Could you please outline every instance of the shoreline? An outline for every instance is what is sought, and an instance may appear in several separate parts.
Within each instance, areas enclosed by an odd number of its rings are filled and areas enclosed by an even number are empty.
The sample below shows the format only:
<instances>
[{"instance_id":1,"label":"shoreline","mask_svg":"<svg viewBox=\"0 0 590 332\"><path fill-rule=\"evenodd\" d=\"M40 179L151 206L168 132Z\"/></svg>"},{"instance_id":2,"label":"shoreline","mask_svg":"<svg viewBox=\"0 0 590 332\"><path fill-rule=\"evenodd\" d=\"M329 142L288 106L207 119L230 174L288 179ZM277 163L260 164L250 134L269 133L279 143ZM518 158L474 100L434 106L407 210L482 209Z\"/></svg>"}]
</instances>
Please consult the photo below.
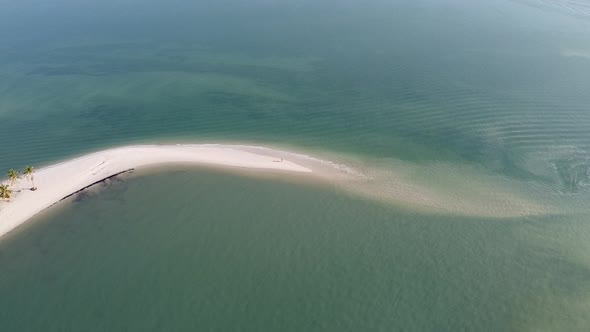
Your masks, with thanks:
<instances>
[{"instance_id":1,"label":"shoreline","mask_svg":"<svg viewBox=\"0 0 590 332\"><path fill-rule=\"evenodd\" d=\"M308 176L322 176L335 175L343 172L328 168L330 163L304 155L258 146L211 144L173 144L168 145L132 145L99 151L54 164L37 170L34 174L37 191L29 191L30 183L22 178L14 189L14 194L10 202L0 201L0 239L38 214L57 203L107 179L132 170L138 170L151 167L179 164L238 169L260 172L270 171Z\"/></svg>"}]
</instances>

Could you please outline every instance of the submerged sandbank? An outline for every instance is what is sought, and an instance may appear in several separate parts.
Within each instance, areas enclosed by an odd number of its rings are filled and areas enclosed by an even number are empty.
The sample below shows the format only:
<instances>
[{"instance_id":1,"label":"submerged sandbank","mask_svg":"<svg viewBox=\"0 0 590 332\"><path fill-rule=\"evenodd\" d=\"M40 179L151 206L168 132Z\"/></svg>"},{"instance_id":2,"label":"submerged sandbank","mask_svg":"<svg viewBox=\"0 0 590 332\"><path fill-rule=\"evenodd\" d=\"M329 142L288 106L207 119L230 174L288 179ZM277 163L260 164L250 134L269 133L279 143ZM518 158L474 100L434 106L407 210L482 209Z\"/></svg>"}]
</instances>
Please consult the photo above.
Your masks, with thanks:
<instances>
[{"instance_id":1,"label":"submerged sandbank","mask_svg":"<svg viewBox=\"0 0 590 332\"><path fill-rule=\"evenodd\" d=\"M40 212L67 197L105 179L127 171L151 166L180 163L221 166L266 171L278 171L305 174L312 174L311 169L285 157L286 152L264 148L232 145L208 145L143 145L115 148L94 153L39 169L35 174L36 191L30 191L27 181L22 179L17 186L11 202L0 202L0 238ZM290 154L293 158L297 154Z\"/></svg>"}]
</instances>

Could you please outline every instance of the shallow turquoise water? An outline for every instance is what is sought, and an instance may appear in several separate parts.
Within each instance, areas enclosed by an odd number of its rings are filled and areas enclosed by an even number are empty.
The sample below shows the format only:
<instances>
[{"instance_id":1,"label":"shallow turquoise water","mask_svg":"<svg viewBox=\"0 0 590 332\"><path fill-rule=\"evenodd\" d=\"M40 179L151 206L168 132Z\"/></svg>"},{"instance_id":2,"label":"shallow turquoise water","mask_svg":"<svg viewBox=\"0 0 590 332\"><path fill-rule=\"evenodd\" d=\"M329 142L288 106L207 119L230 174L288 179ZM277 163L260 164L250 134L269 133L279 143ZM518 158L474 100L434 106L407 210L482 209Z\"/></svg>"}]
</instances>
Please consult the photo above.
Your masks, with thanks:
<instances>
[{"instance_id":1,"label":"shallow turquoise water","mask_svg":"<svg viewBox=\"0 0 590 332\"><path fill-rule=\"evenodd\" d=\"M282 3L266 1L154 1L131 1L76 2L63 0L53 5L11 4L0 15L2 44L0 51L0 140L13 142L0 147L2 169L29 163L41 164L102 147L140 141L184 140L241 141L292 145L306 149L328 150L381 158L394 158L423 163L441 160L471 164L505 176L542 182L556 190L575 191L588 184L588 175L572 166L588 160L588 106L590 102L590 59L587 44L590 19L532 1L400 1L290 1ZM554 164L560 164L563 172L554 172Z\"/></svg>"},{"instance_id":2,"label":"shallow turquoise water","mask_svg":"<svg viewBox=\"0 0 590 332\"><path fill-rule=\"evenodd\" d=\"M374 178L370 188L398 196L408 189L438 204L452 203L463 216L426 214L419 209L402 209L399 200L372 202L331 189L197 172L164 173L120 182L78 203L68 203L0 244L0 319L14 330L60 330L185 329L308 330L458 330L588 330L588 268L587 227L590 150L590 17L582 2L521 0L369 1L187 1L60 1L49 3L34 1L3 4L0 13L0 148L0 170L32 164L40 166L99 148L142 142L244 142L291 148L351 164ZM492 201L496 196L511 202L510 208L549 207L541 216L512 219L484 219L472 211L481 207L489 215L501 215L510 207ZM89 285L96 276L105 273L103 284Z\"/></svg>"}]
</instances>

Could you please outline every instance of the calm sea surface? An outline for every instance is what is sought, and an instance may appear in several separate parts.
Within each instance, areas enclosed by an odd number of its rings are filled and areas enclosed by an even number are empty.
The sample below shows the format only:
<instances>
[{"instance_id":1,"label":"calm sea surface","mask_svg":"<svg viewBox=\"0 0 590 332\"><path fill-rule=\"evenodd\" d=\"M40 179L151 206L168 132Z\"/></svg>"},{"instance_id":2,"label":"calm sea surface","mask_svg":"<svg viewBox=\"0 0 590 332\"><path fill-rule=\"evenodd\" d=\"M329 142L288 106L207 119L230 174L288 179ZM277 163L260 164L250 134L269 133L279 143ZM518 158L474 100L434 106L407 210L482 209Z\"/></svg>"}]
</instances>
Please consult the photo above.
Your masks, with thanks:
<instances>
[{"instance_id":1,"label":"calm sea surface","mask_svg":"<svg viewBox=\"0 0 590 332\"><path fill-rule=\"evenodd\" d=\"M36 1L2 2L0 22L0 170L32 164L38 167L86 152L124 144L175 142L242 142L290 148L352 164L375 179L375 189L399 197L409 190L425 197L434 205L451 205L459 213L433 214L403 206L399 199L374 201L333 188L199 170L163 170L122 179L60 205L0 243L0 323L11 331L281 330L304 331L477 330L590 331L590 208L590 6L583 1L551 0L370 0L366 1L174 0ZM486 218L516 207L545 212L519 218Z\"/></svg>"}]
</instances>

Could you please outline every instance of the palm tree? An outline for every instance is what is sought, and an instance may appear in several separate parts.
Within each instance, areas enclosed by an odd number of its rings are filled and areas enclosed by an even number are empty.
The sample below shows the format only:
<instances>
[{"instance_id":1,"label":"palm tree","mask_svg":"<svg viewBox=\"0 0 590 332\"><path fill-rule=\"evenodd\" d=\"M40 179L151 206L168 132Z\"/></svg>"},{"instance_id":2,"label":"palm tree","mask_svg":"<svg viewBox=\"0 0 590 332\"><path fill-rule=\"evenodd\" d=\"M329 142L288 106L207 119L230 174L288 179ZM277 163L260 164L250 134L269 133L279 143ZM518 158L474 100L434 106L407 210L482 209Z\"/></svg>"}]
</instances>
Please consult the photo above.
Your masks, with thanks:
<instances>
[{"instance_id":1,"label":"palm tree","mask_svg":"<svg viewBox=\"0 0 590 332\"><path fill-rule=\"evenodd\" d=\"M34 191L37 189L34 184L34 175L35 169L31 166L26 166L23 173L24 176L30 179L32 186L30 190Z\"/></svg>"},{"instance_id":2,"label":"palm tree","mask_svg":"<svg viewBox=\"0 0 590 332\"><path fill-rule=\"evenodd\" d=\"M8 174L9 180L11 185L14 186L18 181L19 176L19 172L13 169L10 169L7 174Z\"/></svg>"},{"instance_id":3,"label":"palm tree","mask_svg":"<svg viewBox=\"0 0 590 332\"><path fill-rule=\"evenodd\" d=\"M0 199L4 199L8 200L10 199L12 195L12 191L7 184L0 184Z\"/></svg>"}]
</instances>

